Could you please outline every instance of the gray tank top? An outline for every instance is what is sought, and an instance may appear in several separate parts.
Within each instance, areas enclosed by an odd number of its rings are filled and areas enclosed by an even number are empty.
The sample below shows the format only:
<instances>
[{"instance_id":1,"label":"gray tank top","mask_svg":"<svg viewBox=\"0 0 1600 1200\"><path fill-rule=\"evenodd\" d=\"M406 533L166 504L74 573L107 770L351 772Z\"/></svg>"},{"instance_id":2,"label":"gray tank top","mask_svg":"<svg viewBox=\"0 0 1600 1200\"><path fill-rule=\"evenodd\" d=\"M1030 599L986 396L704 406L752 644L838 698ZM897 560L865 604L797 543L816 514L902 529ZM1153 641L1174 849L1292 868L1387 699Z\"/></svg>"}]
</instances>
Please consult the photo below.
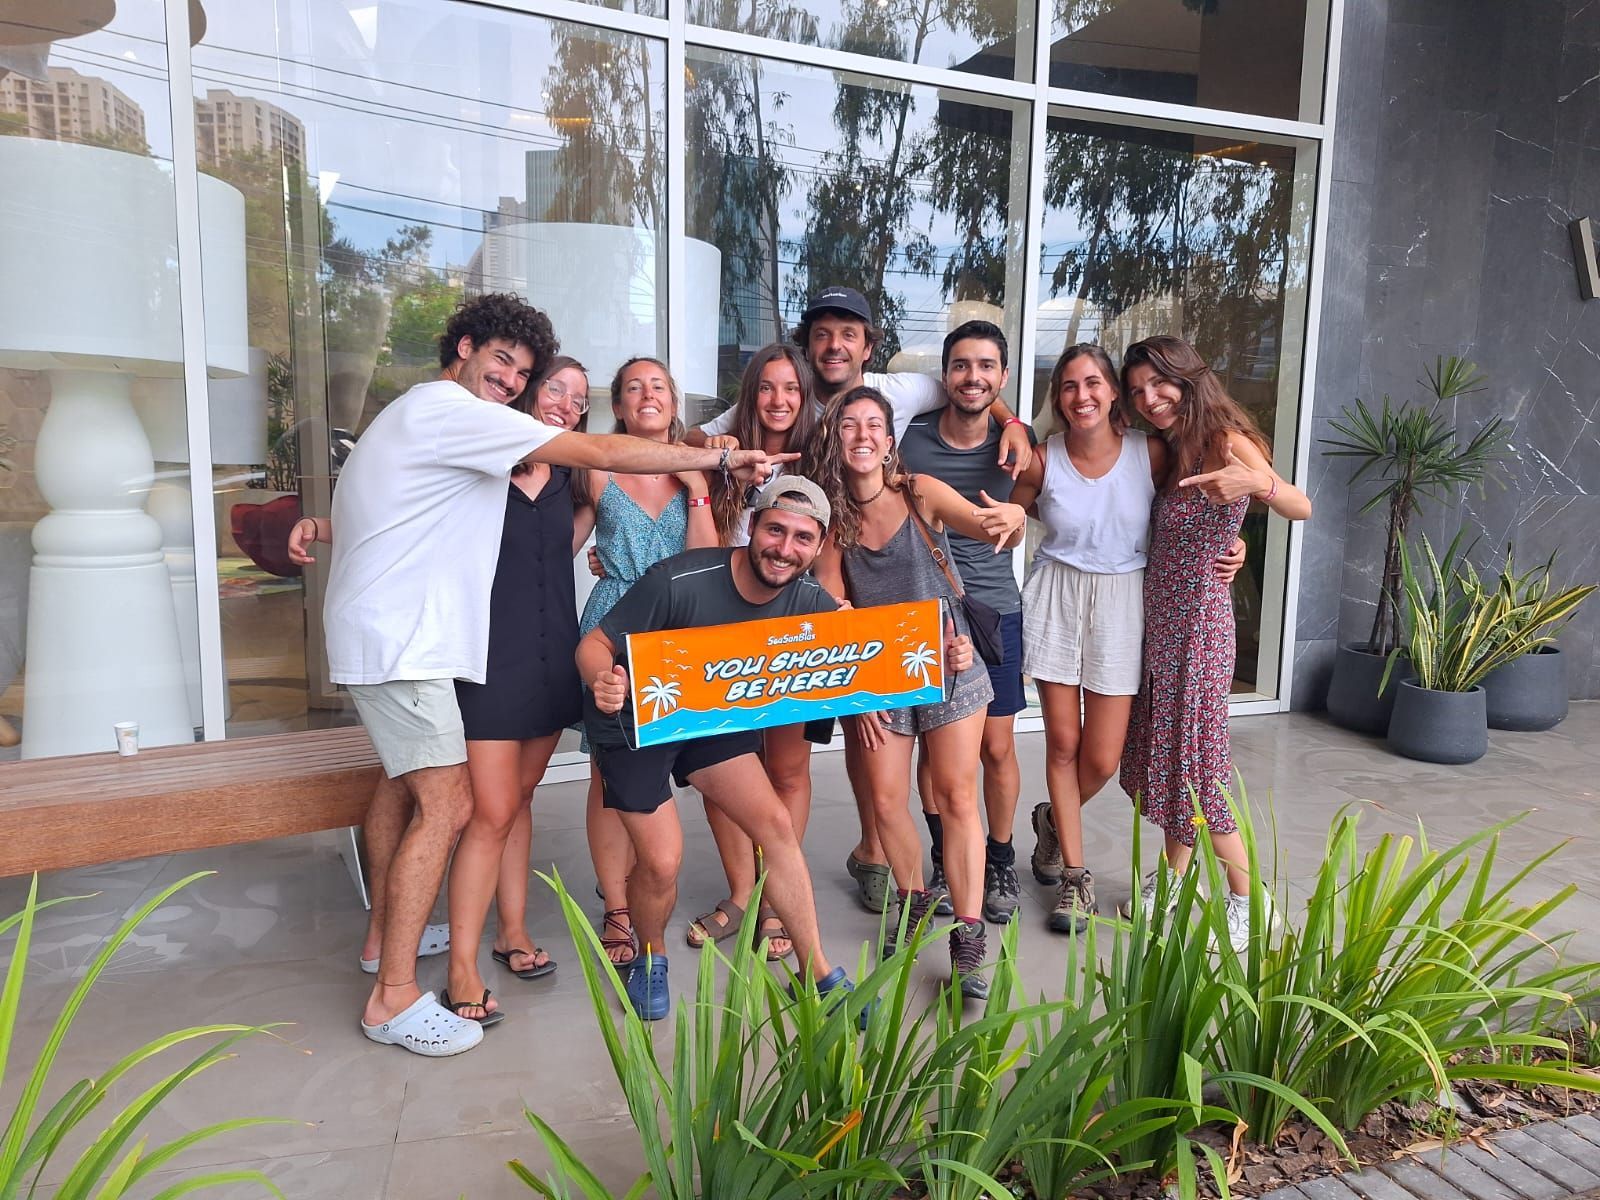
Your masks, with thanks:
<instances>
[{"instance_id":1,"label":"gray tank top","mask_svg":"<svg viewBox=\"0 0 1600 1200\"><path fill-rule=\"evenodd\" d=\"M844 553L846 579L852 603L858 607L912 602L937 598L945 599L953 616L958 634L968 634L961 606L942 570L934 560L914 522L910 513L883 549L875 550L858 544ZM945 533L930 530L956 577L960 578Z\"/></svg>"}]
</instances>

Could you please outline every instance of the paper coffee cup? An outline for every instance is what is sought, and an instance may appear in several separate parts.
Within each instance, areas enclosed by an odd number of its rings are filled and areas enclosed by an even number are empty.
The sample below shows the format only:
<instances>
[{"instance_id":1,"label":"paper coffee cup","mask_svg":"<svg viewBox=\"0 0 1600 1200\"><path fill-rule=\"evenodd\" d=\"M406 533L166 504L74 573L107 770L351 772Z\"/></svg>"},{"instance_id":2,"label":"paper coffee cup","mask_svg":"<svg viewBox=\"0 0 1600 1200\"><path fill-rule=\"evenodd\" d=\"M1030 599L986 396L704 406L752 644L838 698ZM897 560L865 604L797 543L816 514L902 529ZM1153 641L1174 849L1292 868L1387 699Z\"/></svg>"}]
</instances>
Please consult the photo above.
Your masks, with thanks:
<instances>
[{"instance_id":1,"label":"paper coffee cup","mask_svg":"<svg viewBox=\"0 0 1600 1200\"><path fill-rule=\"evenodd\" d=\"M115 735L118 755L126 757L136 755L139 749L138 742L139 726L137 722L120 722L113 725Z\"/></svg>"}]
</instances>

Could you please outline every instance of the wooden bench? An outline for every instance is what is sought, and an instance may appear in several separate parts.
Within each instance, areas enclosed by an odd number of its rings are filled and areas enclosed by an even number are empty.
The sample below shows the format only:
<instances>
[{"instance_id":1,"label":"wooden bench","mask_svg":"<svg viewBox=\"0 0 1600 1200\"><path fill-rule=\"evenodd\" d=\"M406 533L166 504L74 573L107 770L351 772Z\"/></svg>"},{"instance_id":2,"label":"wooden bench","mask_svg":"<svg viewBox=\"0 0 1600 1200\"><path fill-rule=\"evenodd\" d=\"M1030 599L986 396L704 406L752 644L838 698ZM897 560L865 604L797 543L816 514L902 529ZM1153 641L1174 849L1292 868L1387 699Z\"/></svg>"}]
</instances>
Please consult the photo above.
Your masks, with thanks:
<instances>
[{"instance_id":1,"label":"wooden bench","mask_svg":"<svg viewBox=\"0 0 1600 1200\"><path fill-rule=\"evenodd\" d=\"M353 727L148 749L126 759L110 753L32 760L0 765L0 876L77 867L360 825L378 779L379 763L363 728Z\"/></svg>"}]
</instances>

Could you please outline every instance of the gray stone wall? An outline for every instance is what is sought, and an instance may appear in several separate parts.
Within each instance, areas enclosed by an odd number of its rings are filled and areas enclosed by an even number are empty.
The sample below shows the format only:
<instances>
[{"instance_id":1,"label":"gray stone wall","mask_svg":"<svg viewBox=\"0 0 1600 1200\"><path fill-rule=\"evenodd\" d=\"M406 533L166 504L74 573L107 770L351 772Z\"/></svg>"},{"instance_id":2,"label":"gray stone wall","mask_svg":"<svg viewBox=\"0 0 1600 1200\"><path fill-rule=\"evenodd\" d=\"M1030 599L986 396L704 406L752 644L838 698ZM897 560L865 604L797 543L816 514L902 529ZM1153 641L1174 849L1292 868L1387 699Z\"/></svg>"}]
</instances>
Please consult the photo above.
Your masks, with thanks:
<instances>
[{"instance_id":1,"label":"gray stone wall","mask_svg":"<svg viewBox=\"0 0 1600 1200\"><path fill-rule=\"evenodd\" d=\"M1579 299L1566 224L1578 215L1600 218L1600 3L1593 0L1346 0L1321 336L1311 417L1315 439L1328 435L1329 420L1357 395L1371 403L1416 398L1424 368L1439 354L1463 353L1489 375L1488 391L1459 401L1454 418L1469 431L1494 412L1506 418L1514 456L1497 484L1434 505L1424 524L1431 537L1448 539L1463 523L1480 539L1474 558L1497 566L1509 541L1529 567L1559 547L1558 574L1568 581L1600 579L1600 302ZM1322 705L1335 641L1364 641L1370 626L1383 538L1382 514L1358 512L1371 491L1349 487L1350 463L1322 457L1313 445L1309 485L1316 513L1306 532L1296 635L1295 708ZM1573 698L1600 697L1600 602L1591 602L1563 638Z\"/></svg>"}]
</instances>

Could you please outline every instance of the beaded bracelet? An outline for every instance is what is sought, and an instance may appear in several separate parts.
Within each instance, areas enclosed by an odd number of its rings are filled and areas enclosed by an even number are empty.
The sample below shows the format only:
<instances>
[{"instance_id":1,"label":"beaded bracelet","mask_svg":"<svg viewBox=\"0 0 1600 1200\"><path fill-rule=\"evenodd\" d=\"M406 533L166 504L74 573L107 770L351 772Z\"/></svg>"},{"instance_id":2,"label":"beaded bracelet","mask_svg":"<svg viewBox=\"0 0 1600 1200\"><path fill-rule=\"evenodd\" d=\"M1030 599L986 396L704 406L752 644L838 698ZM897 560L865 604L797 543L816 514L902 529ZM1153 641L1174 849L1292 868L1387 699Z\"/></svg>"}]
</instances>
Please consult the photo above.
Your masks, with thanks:
<instances>
[{"instance_id":1,"label":"beaded bracelet","mask_svg":"<svg viewBox=\"0 0 1600 1200\"><path fill-rule=\"evenodd\" d=\"M1278 478L1274 475L1271 485L1264 497L1258 494L1256 498L1264 504L1269 505L1278 493Z\"/></svg>"}]
</instances>

